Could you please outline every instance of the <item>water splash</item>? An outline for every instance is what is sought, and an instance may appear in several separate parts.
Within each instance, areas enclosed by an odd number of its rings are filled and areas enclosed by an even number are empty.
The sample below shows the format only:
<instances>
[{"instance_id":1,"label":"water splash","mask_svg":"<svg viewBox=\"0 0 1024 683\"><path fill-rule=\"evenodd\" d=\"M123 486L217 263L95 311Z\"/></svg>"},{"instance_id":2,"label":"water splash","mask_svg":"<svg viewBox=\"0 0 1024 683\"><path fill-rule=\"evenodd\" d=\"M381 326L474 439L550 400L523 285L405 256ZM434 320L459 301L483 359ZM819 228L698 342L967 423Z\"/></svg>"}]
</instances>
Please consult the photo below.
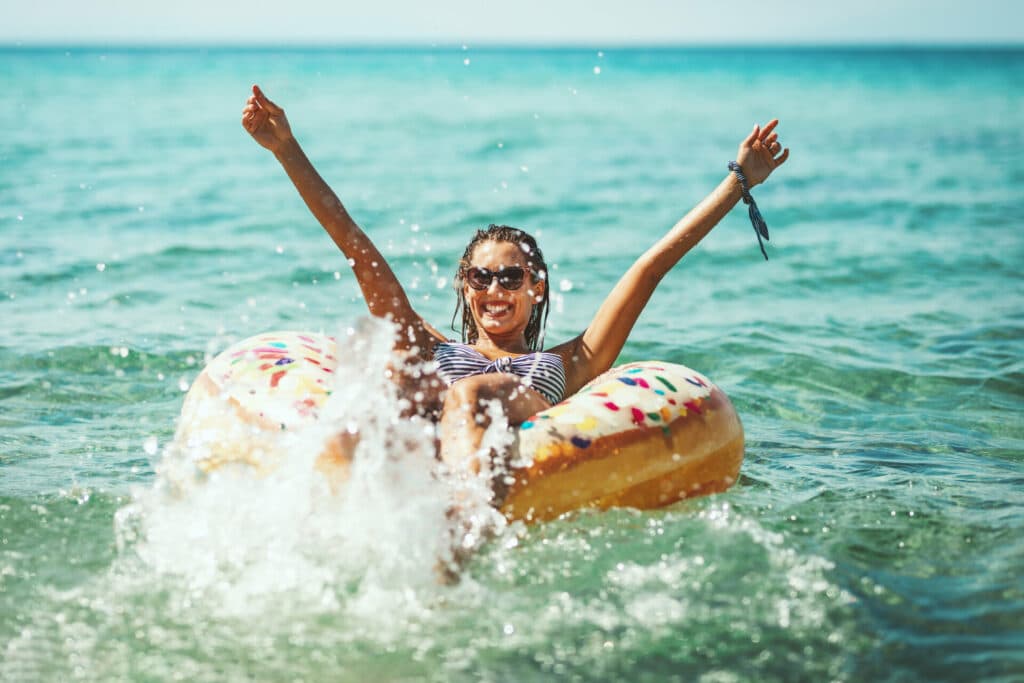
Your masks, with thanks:
<instances>
[{"instance_id":1,"label":"water splash","mask_svg":"<svg viewBox=\"0 0 1024 683\"><path fill-rule=\"evenodd\" d=\"M132 502L116 514L117 538L123 561L138 563L133 570L170 578L197 603L202 602L218 613L240 615L259 613L285 598L293 609L340 611L368 620L427 610L438 589L438 567L454 568L453 545L462 554L476 549L503 526L503 519L491 505L493 495L485 477L498 475L483 467L484 477L440 471L435 456L435 427L431 421L402 413L407 404L390 378L396 360L391 351L394 331L389 323L369 318L338 335L339 358L334 386L317 422L308 427L276 433L261 433L260 467L234 462L205 474L197 465L207 455L202 442L176 443L165 447L154 486L134 491ZM330 482L316 464L327 443L341 434L354 451L347 482ZM510 436L499 406L489 407L491 422L481 451L506 445ZM452 514L453 495L457 501L457 514Z\"/></svg>"}]
</instances>

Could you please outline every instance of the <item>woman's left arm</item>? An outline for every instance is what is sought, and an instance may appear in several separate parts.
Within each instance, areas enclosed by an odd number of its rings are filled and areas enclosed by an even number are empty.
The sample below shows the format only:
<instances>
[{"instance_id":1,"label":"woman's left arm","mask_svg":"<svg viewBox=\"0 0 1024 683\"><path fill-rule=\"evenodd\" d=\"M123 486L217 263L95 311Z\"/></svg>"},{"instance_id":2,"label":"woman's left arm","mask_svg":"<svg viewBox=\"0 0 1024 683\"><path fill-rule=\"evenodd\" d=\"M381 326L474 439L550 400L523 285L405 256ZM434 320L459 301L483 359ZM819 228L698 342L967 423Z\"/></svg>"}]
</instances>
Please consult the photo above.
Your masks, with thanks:
<instances>
[{"instance_id":1,"label":"woman's left arm","mask_svg":"<svg viewBox=\"0 0 1024 683\"><path fill-rule=\"evenodd\" d=\"M742 188L735 175L731 172L711 193L689 212L663 237L637 260L622 277L602 304L591 323L582 334L553 351L560 353L567 362L567 395L576 391L596 376L610 368L622 349L634 325L660 281L695 245L701 241L742 198ZM737 159L750 187L760 184L789 157L789 149L783 149L774 130L779 121L773 120L763 127L755 126L750 135L740 144Z\"/></svg>"}]
</instances>

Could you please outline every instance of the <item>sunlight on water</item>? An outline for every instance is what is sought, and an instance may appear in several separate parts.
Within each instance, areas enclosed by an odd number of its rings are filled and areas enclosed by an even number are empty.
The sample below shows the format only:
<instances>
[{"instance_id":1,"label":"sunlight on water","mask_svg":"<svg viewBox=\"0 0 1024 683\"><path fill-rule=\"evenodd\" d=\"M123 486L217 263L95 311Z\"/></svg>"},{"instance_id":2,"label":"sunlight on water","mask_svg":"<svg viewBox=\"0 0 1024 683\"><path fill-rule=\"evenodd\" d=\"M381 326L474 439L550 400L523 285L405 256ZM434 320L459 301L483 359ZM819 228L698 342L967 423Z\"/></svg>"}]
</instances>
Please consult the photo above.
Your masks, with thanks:
<instances>
[{"instance_id":1,"label":"sunlight on water","mask_svg":"<svg viewBox=\"0 0 1024 683\"><path fill-rule=\"evenodd\" d=\"M12 680L666 681L1021 680L1024 458L1021 195L1021 49L808 49L461 50L441 47L416 50L9 50L0 54L10 86L0 108L16 125L0 147L0 676ZM284 105L311 158L380 247L426 320L448 332L452 269L473 231L496 220L534 231L552 268L548 347L578 335L633 260L722 178L738 139L757 120L777 115L793 158L754 194L772 232L765 263L741 206L661 281L618 361L657 359L698 368L730 395L748 434L740 481L727 493L654 511L582 512L531 527L496 518L484 479L442 470L434 457L432 428L401 417L403 404L387 379L389 331L357 321L366 308L347 266L271 158L247 139L235 115L254 76ZM344 341L343 376L318 425L256 436L260 457L203 473L207 442L175 443L175 418L206 361L233 342L272 328L334 332ZM321 449L341 436L357 451L348 483L335 487L315 465ZM455 548L463 565L458 585L440 582ZM507 437L494 413L489 446ZM85 100L91 116L67 118Z\"/></svg>"}]
</instances>

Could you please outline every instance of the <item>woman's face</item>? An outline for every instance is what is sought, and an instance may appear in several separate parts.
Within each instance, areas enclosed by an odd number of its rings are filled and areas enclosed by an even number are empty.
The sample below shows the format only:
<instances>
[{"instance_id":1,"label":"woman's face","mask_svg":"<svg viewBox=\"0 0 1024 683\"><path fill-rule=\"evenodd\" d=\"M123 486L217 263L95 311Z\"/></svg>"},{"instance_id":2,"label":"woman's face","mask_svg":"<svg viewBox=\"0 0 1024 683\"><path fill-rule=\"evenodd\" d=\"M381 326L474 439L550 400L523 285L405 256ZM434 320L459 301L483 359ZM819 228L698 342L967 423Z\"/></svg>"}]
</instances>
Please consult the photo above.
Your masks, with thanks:
<instances>
[{"instance_id":1,"label":"woman's face","mask_svg":"<svg viewBox=\"0 0 1024 683\"><path fill-rule=\"evenodd\" d=\"M534 280L528 265L528 256L517 243L498 241L483 241L474 248L467 271L471 268L484 269L492 274L517 267L526 271L522 284L518 289L508 290L502 286L500 277L493 277L485 289L477 289L470 285L470 277L464 274L463 294L479 331L491 337L506 337L522 335L529 321L533 306L541 301L546 283L542 280Z\"/></svg>"}]
</instances>

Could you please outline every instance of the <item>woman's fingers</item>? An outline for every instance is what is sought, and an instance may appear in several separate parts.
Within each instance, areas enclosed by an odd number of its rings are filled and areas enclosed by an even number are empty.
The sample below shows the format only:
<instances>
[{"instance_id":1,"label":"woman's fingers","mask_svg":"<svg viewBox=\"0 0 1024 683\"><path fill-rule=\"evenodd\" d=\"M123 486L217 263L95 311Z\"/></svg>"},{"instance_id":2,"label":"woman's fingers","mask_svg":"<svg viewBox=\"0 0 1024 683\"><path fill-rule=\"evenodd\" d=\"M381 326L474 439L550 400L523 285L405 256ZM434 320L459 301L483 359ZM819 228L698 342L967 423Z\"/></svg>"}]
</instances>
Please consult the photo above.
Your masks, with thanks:
<instances>
[{"instance_id":1,"label":"woman's fingers","mask_svg":"<svg viewBox=\"0 0 1024 683\"><path fill-rule=\"evenodd\" d=\"M785 148L782 153L778 158L774 160L775 166L776 168L781 165L788 159L789 155L789 149Z\"/></svg>"},{"instance_id":2,"label":"woman's fingers","mask_svg":"<svg viewBox=\"0 0 1024 683\"><path fill-rule=\"evenodd\" d=\"M760 138L763 140L767 139L779 122L779 119L774 119L764 126L760 134Z\"/></svg>"},{"instance_id":3,"label":"woman's fingers","mask_svg":"<svg viewBox=\"0 0 1024 683\"><path fill-rule=\"evenodd\" d=\"M760 131L759 125L755 124L753 130L743 142L742 144L746 146L751 147L758 138Z\"/></svg>"},{"instance_id":4,"label":"woman's fingers","mask_svg":"<svg viewBox=\"0 0 1024 683\"><path fill-rule=\"evenodd\" d=\"M263 124L269 116L266 110L250 110L248 109L243 112L242 121L242 125L248 132L252 133L258 130Z\"/></svg>"},{"instance_id":5,"label":"woman's fingers","mask_svg":"<svg viewBox=\"0 0 1024 683\"><path fill-rule=\"evenodd\" d=\"M283 113L283 110L267 98L259 86L254 84L253 87L253 94L257 103L268 111L273 115L279 115Z\"/></svg>"}]
</instances>

